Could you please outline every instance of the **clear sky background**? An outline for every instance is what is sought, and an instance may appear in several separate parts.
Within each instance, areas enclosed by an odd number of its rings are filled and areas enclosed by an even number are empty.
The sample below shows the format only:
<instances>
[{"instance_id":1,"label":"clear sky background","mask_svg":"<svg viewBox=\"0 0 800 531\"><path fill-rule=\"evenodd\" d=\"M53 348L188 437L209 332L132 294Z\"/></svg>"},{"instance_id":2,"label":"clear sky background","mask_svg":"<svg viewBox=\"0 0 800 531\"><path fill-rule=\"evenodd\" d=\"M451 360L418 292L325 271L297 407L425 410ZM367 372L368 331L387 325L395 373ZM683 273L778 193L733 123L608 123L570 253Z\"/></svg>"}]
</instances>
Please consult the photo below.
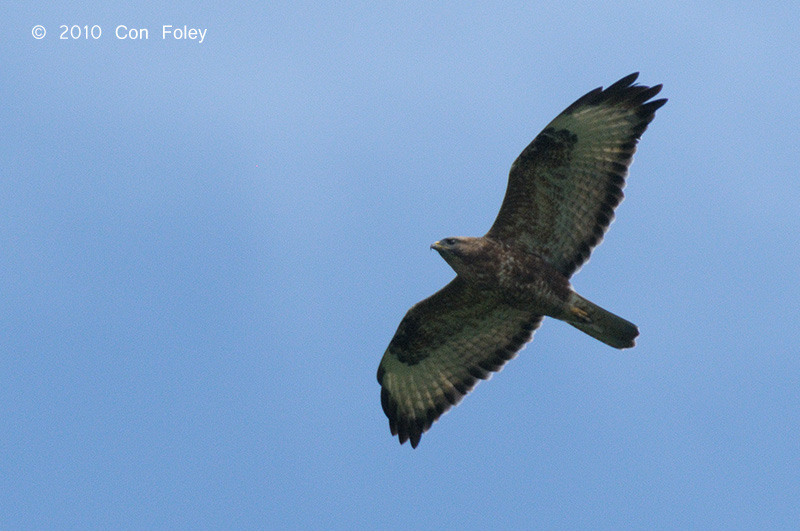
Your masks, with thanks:
<instances>
[{"instance_id":1,"label":"clear sky background","mask_svg":"<svg viewBox=\"0 0 800 531\"><path fill-rule=\"evenodd\" d=\"M11 2L0 21L0 243L0 529L59 528L481 529L486 528L797 529L800 522L800 184L798 169L800 5L795 2L612 2L386 3L250 2L138 2L124 7L93 2ZM434 425L415 451L390 436L375 377L380 358L407 308L449 282L453 271L427 246L443 236L484 234L498 212L511 162L548 121L583 93L637 70L642 84L663 83L667 103L643 137L616 221L574 283L582 294L640 325L637 348L619 352L549 318L518 357ZM206 28L204 42L160 38L162 25ZM100 25L101 39L60 40L61 25ZM113 33L118 25L150 29L148 41L118 40ZM31 37L37 23L48 31L41 41Z\"/></svg>"}]
</instances>

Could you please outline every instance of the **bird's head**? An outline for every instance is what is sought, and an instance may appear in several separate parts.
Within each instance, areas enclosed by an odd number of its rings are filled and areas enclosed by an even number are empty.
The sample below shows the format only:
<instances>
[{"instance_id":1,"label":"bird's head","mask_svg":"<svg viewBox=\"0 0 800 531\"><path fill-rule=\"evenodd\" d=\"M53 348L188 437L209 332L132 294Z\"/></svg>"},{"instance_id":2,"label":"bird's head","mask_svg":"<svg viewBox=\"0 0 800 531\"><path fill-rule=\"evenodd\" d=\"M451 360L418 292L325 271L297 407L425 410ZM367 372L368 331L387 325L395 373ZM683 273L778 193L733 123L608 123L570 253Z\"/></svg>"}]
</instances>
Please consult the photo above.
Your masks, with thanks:
<instances>
[{"instance_id":1,"label":"bird's head","mask_svg":"<svg viewBox=\"0 0 800 531\"><path fill-rule=\"evenodd\" d=\"M437 241L431 245L431 249L435 249L450 266L459 274L466 273L469 268L470 264L474 263L476 257L481 250L481 238L463 237L450 237Z\"/></svg>"}]
</instances>

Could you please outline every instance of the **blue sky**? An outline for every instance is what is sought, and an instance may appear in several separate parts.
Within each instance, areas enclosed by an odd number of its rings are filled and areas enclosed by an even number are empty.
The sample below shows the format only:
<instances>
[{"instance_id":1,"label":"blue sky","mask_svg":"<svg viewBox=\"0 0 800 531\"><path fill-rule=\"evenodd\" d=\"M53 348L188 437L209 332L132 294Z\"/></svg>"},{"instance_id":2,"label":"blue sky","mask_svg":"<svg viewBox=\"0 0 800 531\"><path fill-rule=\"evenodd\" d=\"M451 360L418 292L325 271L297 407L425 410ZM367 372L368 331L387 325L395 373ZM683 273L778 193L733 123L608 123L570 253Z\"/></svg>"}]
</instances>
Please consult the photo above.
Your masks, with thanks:
<instances>
[{"instance_id":1,"label":"blue sky","mask_svg":"<svg viewBox=\"0 0 800 531\"><path fill-rule=\"evenodd\" d=\"M387 528L796 529L800 518L800 281L800 181L797 176L800 75L796 67L800 10L795 4L591 2L469 4L252 2L234 8L209 2L140 3L123 7L89 0L82 5L12 2L0 23L2 53L0 179L0 482L2 528ZM405 310L449 281L453 271L427 246L444 236L484 234L498 211L511 162L549 120L583 93L637 70L643 84L663 83L667 103L642 139L616 223L574 283L580 293L640 325L637 348L618 352L561 323L547 319L527 349L439 421L414 450L392 438L378 399L377 365ZM163 25L206 28L204 43L160 39ZM60 40L61 25L99 25L101 39ZM148 41L117 40L113 30L119 25L150 29ZM36 24L46 27L44 40L31 37Z\"/></svg>"}]
</instances>

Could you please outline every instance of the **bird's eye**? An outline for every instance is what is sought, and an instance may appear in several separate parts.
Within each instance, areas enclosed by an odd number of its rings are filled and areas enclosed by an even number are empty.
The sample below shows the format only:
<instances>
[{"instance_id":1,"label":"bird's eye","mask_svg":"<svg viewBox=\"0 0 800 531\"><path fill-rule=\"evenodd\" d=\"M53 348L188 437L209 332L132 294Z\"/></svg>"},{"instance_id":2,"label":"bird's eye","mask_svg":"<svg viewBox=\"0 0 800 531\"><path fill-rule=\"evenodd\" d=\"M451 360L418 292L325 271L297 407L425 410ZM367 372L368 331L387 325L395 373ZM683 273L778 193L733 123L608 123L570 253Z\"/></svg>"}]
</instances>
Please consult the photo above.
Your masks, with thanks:
<instances>
[{"instance_id":1,"label":"bird's eye","mask_svg":"<svg viewBox=\"0 0 800 531\"><path fill-rule=\"evenodd\" d=\"M448 245L454 245L456 242L457 241L453 238L447 238L443 241Z\"/></svg>"}]
</instances>

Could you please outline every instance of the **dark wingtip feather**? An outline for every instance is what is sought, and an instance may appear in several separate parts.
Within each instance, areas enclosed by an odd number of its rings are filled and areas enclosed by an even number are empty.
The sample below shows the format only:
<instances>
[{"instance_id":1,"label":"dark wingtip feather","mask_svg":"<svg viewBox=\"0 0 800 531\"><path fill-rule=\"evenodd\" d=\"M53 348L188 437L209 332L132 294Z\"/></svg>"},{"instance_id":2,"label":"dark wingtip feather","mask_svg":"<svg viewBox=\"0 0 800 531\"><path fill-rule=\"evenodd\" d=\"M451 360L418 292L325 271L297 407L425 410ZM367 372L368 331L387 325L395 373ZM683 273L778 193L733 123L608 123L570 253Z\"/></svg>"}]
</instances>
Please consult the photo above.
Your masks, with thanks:
<instances>
[{"instance_id":1,"label":"dark wingtip feather","mask_svg":"<svg viewBox=\"0 0 800 531\"><path fill-rule=\"evenodd\" d=\"M607 90L622 88L632 85L638 78L640 72L634 72L622 78L616 82L609 86Z\"/></svg>"},{"instance_id":2,"label":"dark wingtip feather","mask_svg":"<svg viewBox=\"0 0 800 531\"><path fill-rule=\"evenodd\" d=\"M591 91L604 99L611 95L638 87L637 85L633 85L634 82L638 77L640 73L636 72L624 77L610 85L604 89L600 88L598 94L598 89Z\"/></svg>"},{"instance_id":3,"label":"dark wingtip feather","mask_svg":"<svg viewBox=\"0 0 800 531\"><path fill-rule=\"evenodd\" d=\"M663 87L661 84L651 87L633 84L638 79L639 73L635 72L626 76L605 88L599 87L587 93L564 110L563 114L567 114L586 105L598 105L604 103L623 103L634 106L642 106L643 109L648 107L649 112L653 112L666 103L666 99L645 103L660 92Z\"/></svg>"},{"instance_id":4,"label":"dark wingtip feather","mask_svg":"<svg viewBox=\"0 0 800 531\"><path fill-rule=\"evenodd\" d=\"M655 100L648 102L642 106L642 110L650 113L654 115L656 111L668 102L668 98L664 98ZM661 85L658 86L661 87Z\"/></svg>"},{"instance_id":5,"label":"dark wingtip feather","mask_svg":"<svg viewBox=\"0 0 800 531\"><path fill-rule=\"evenodd\" d=\"M634 98L632 98L632 102L638 104L642 104L658 94L662 90L663 86L664 85L660 84L647 88L643 86L644 90Z\"/></svg>"}]
</instances>

